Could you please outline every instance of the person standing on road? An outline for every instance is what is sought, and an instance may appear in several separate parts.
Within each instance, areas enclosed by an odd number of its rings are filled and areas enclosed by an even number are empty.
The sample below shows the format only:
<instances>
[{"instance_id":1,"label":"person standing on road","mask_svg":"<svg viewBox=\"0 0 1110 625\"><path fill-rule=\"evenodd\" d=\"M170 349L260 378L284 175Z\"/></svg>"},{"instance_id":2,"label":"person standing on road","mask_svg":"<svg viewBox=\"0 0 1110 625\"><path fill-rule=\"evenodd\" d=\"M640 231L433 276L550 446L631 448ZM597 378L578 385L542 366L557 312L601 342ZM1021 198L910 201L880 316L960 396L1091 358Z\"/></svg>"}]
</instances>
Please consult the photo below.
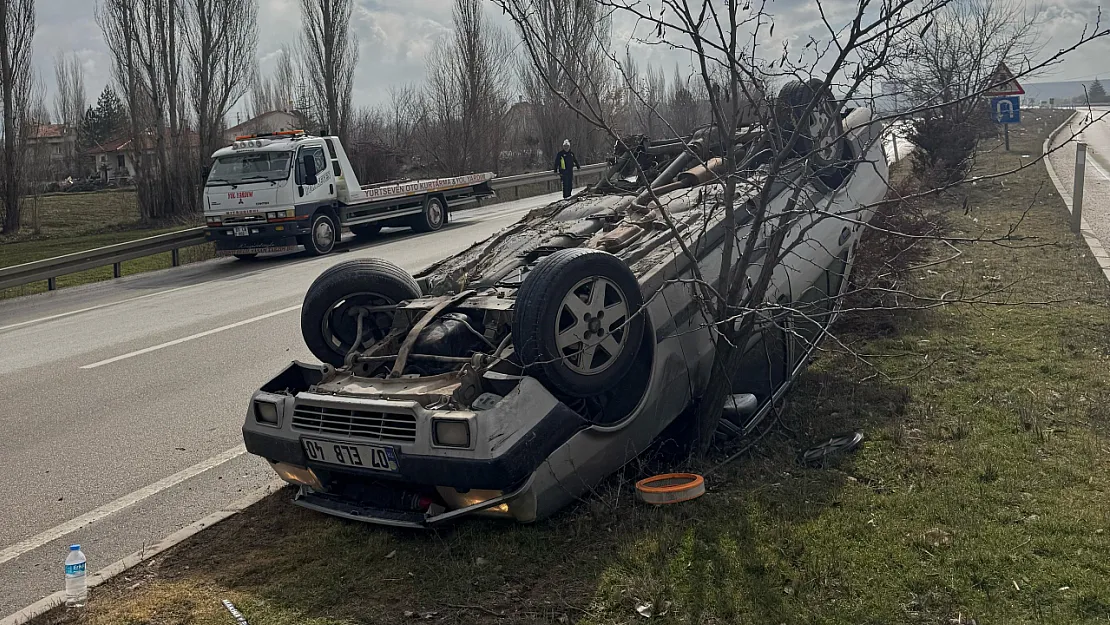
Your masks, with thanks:
<instances>
[{"instance_id":1,"label":"person standing on road","mask_svg":"<svg viewBox=\"0 0 1110 625\"><path fill-rule=\"evenodd\" d=\"M569 139L565 139L562 145L562 150L557 154L555 164L555 172L561 176L563 188L563 198L570 198L573 182L573 168L581 169L571 148Z\"/></svg>"}]
</instances>

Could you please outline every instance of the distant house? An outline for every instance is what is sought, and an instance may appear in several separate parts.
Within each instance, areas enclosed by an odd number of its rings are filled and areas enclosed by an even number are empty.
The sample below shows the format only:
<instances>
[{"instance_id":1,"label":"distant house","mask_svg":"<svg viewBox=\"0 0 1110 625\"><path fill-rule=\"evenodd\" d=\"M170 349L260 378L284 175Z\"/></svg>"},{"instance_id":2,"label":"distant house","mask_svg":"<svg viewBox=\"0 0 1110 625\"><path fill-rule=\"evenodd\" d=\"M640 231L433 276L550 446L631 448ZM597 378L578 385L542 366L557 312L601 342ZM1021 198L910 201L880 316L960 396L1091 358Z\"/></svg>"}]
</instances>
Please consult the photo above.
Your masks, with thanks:
<instances>
[{"instance_id":1,"label":"distant house","mask_svg":"<svg viewBox=\"0 0 1110 625\"><path fill-rule=\"evenodd\" d=\"M27 137L27 148L36 164L34 176L41 180L56 180L76 172L68 171L75 163L77 136L76 131L63 124L42 124L33 127Z\"/></svg>"},{"instance_id":2,"label":"distant house","mask_svg":"<svg viewBox=\"0 0 1110 625\"><path fill-rule=\"evenodd\" d=\"M304 121L302 116L296 111L275 110L264 113L226 130L223 137L227 144L231 144L236 136L276 132L286 130L304 129Z\"/></svg>"},{"instance_id":3,"label":"distant house","mask_svg":"<svg viewBox=\"0 0 1110 625\"><path fill-rule=\"evenodd\" d=\"M148 132L143 135L138 143L138 150L132 139L127 137L115 139L96 146L84 152L85 161L105 182L116 181L127 182L135 177L141 164L153 166L156 143L154 133ZM185 133L187 145L195 150L199 144L198 134L188 129ZM136 162L136 158L142 159Z\"/></svg>"}]
</instances>

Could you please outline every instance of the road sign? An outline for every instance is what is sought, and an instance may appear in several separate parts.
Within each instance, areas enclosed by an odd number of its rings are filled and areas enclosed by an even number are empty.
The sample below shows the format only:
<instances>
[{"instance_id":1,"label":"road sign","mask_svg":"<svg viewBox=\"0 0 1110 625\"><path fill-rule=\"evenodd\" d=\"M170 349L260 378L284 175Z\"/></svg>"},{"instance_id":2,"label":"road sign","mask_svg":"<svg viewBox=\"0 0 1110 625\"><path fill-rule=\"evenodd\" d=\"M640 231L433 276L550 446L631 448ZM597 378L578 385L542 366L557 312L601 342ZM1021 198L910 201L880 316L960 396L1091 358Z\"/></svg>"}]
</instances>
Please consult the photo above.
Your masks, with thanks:
<instances>
[{"instance_id":1,"label":"road sign","mask_svg":"<svg viewBox=\"0 0 1110 625\"><path fill-rule=\"evenodd\" d=\"M1000 96L1023 95L1026 93L1004 62L1000 62L986 83L987 90L984 95L991 96Z\"/></svg>"},{"instance_id":2,"label":"road sign","mask_svg":"<svg viewBox=\"0 0 1110 625\"><path fill-rule=\"evenodd\" d=\"M996 122L1002 124L1015 124L1020 123L1020 100L1019 96L999 96L991 99L991 107Z\"/></svg>"}]
</instances>

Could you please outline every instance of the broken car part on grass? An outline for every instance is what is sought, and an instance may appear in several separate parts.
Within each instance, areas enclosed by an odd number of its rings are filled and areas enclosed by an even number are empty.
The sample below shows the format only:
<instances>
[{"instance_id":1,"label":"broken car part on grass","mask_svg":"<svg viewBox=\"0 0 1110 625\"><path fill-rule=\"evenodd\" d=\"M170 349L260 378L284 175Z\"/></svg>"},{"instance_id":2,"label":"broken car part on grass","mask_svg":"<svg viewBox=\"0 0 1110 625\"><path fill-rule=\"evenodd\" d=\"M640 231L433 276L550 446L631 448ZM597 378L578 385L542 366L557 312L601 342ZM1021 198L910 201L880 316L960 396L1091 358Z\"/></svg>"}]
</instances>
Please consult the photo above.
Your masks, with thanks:
<instances>
[{"instance_id":1,"label":"broken car part on grass","mask_svg":"<svg viewBox=\"0 0 1110 625\"><path fill-rule=\"evenodd\" d=\"M531 212L517 223L414 276L381 259L343 261L323 272L307 291L302 312L302 335L322 365L294 362L253 394L242 431L248 452L267 459L282 478L299 487L295 503L331 515L395 526L426 527L469 514L531 522L549 515L583 495L649 446L705 392L714 358L715 327L695 289L694 276L719 276L727 224L723 207L726 141L751 157L736 190L737 238L766 237L766 227L751 233L753 208L769 178L758 139L769 130L753 126L725 138L711 126L680 140L627 144L618 150L605 180L587 191ZM801 128L792 158L773 180L766 212L773 219L791 206L801 207L764 300L781 312L756 326L731 391L746 396L731 403L725 417L738 434L750 433L803 367L834 317L871 204L886 196L887 163L879 140L883 127L866 108L843 113L824 96ZM807 92L801 83L784 88L779 97L795 108ZM697 261L684 253L675 233Z\"/></svg>"}]
</instances>

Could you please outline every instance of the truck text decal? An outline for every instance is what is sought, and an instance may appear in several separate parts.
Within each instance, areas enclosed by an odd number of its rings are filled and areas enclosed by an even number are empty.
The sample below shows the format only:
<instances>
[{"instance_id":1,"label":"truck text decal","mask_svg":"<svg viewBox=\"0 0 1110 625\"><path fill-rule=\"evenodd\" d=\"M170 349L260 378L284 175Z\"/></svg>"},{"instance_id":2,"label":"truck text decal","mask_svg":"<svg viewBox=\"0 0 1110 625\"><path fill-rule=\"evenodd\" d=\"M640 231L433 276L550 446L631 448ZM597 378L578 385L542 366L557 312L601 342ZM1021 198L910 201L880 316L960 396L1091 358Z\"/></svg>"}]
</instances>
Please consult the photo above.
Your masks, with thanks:
<instances>
[{"instance_id":1,"label":"truck text decal","mask_svg":"<svg viewBox=\"0 0 1110 625\"><path fill-rule=\"evenodd\" d=\"M249 198L253 197L253 191L241 191L237 192L228 192L228 198L229 200L245 198Z\"/></svg>"},{"instance_id":2,"label":"truck text decal","mask_svg":"<svg viewBox=\"0 0 1110 625\"><path fill-rule=\"evenodd\" d=\"M362 190L362 197L368 199L379 199L396 196L414 195L419 193L436 191L458 186L466 186L476 184L490 180L493 176L489 174L470 174L456 177L417 181L392 185L384 185L380 187Z\"/></svg>"}]
</instances>

